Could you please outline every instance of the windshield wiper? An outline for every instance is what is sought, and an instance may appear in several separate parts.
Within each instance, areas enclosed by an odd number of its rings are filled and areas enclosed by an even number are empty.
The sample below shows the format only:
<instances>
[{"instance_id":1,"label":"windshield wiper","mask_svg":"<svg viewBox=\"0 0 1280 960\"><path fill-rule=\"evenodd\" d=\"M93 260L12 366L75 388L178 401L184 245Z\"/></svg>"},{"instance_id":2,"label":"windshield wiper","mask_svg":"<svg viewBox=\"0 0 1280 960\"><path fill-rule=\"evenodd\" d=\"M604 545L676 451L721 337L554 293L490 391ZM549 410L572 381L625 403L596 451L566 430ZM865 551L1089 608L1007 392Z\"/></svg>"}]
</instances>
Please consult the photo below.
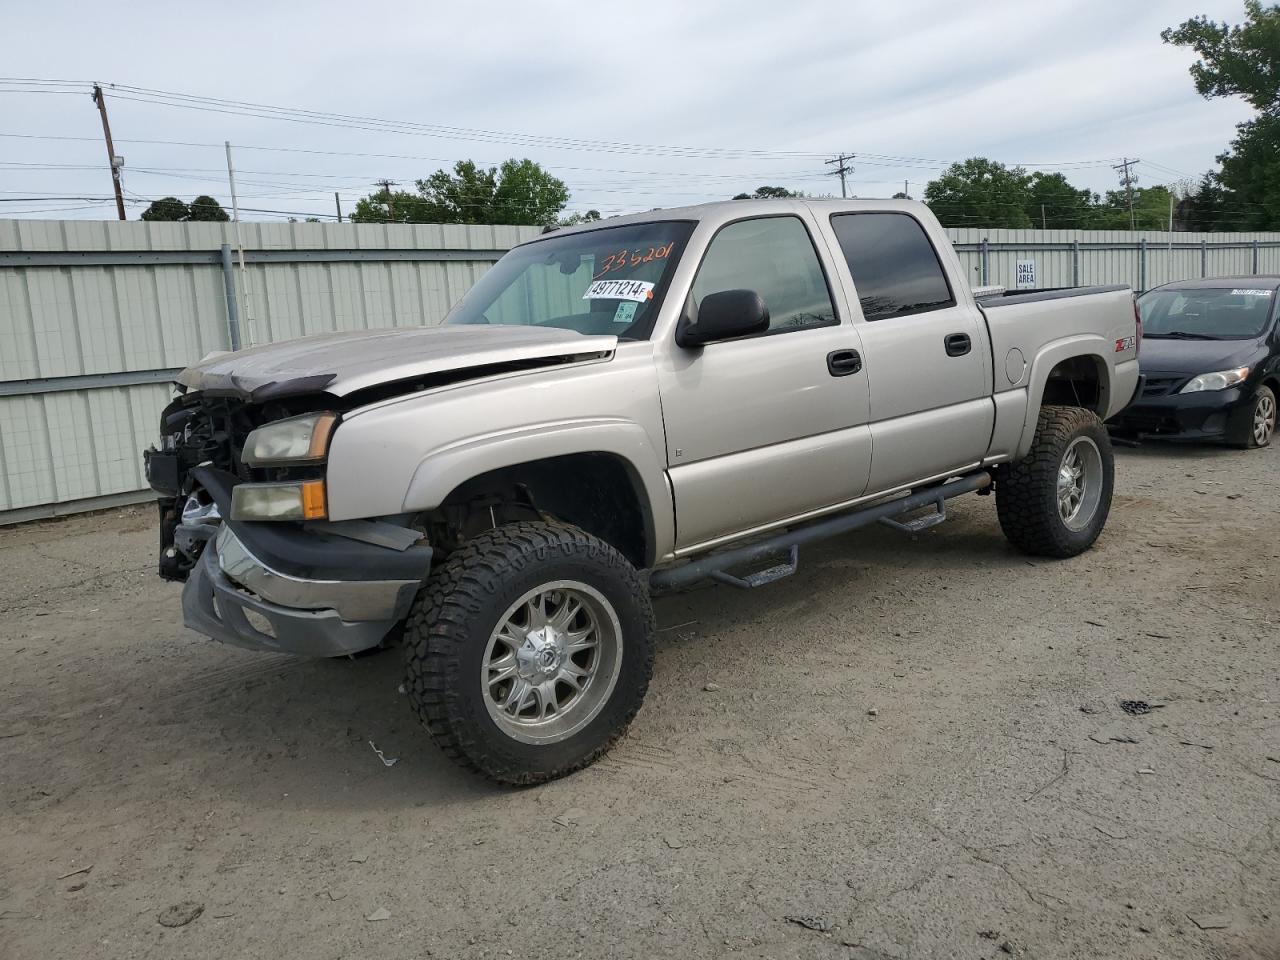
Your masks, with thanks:
<instances>
[{"instance_id":1,"label":"windshield wiper","mask_svg":"<svg viewBox=\"0 0 1280 960\"><path fill-rule=\"evenodd\" d=\"M1144 338L1161 339L1161 338L1176 339L1199 340L1209 340L1214 341L1222 339L1222 338L1206 334L1175 330L1160 333L1148 332L1144 332Z\"/></svg>"}]
</instances>

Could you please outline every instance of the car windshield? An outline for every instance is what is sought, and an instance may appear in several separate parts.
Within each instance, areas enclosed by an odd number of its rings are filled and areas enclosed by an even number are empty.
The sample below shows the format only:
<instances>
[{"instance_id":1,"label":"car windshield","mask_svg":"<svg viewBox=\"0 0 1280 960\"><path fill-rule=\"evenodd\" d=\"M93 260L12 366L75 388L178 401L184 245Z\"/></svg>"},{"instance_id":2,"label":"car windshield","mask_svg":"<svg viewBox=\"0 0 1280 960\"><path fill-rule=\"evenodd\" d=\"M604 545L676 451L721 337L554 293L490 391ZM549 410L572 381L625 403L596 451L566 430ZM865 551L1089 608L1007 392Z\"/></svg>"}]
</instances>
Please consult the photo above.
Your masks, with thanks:
<instances>
[{"instance_id":1,"label":"car windshield","mask_svg":"<svg viewBox=\"0 0 1280 960\"><path fill-rule=\"evenodd\" d=\"M675 263L683 253L694 223L683 221L660 221L606 228L544 239L513 249L485 274L444 319L445 324L480 324L557 327L585 334L610 334L625 339L644 339L649 335Z\"/></svg>"},{"instance_id":2,"label":"car windshield","mask_svg":"<svg viewBox=\"0 0 1280 960\"><path fill-rule=\"evenodd\" d=\"M1269 318L1275 290L1267 288L1245 286L1175 290L1163 289L1149 292L1139 300L1144 336L1157 338L1230 340L1255 338L1264 332Z\"/></svg>"}]
</instances>

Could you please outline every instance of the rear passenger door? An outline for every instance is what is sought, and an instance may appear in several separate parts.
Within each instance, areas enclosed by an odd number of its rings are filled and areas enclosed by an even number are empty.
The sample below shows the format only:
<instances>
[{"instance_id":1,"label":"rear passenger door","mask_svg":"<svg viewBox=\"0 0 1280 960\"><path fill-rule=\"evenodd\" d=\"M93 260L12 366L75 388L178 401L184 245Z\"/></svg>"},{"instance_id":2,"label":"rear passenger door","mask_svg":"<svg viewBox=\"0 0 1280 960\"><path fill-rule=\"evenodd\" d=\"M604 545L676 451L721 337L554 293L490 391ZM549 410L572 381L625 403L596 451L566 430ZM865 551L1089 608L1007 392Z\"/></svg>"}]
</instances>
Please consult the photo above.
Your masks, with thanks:
<instances>
[{"instance_id":1,"label":"rear passenger door","mask_svg":"<svg viewBox=\"0 0 1280 960\"><path fill-rule=\"evenodd\" d=\"M709 242L687 294L691 312L710 294L735 289L751 289L762 297L770 313L770 327L762 334L712 343L696 349L680 348L670 333L656 352L671 481L677 513L677 550L683 550L855 499L865 490L871 459L866 382L860 367L860 344L853 326L837 314L827 275L811 234L813 222L796 215L745 218L722 226Z\"/></svg>"},{"instance_id":2,"label":"rear passenger door","mask_svg":"<svg viewBox=\"0 0 1280 960\"><path fill-rule=\"evenodd\" d=\"M904 211L838 213L831 216L830 226L854 284L848 299L860 305L862 317L857 326L866 354L874 453L868 492L881 491L979 463L989 446L995 411L991 398L990 348L984 319L969 299L958 299L926 230L914 216Z\"/></svg>"}]
</instances>

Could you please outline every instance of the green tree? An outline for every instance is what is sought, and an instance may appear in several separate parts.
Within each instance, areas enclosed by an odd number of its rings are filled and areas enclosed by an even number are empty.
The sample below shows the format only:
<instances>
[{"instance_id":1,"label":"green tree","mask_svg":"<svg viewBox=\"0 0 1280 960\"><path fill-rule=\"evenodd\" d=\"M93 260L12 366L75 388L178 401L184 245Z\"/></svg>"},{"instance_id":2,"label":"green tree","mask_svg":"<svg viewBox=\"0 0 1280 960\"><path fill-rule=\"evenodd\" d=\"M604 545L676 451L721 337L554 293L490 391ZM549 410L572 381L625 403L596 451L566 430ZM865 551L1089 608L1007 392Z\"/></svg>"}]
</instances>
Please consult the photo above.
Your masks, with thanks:
<instances>
[{"instance_id":1,"label":"green tree","mask_svg":"<svg viewBox=\"0 0 1280 960\"><path fill-rule=\"evenodd\" d=\"M566 217L562 217L558 222L558 226L564 227L600 221L602 217L599 211L594 209L590 209L583 213L575 213Z\"/></svg>"},{"instance_id":2,"label":"green tree","mask_svg":"<svg viewBox=\"0 0 1280 960\"><path fill-rule=\"evenodd\" d=\"M1168 230L1169 222L1171 191L1162 184L1146 188L1135 187L1133 191L1133 226L1138 230ZM1103 199L1092 208L1089 223L1085 225L1094 229L1119 230L1130 230L1129 196L1125 189L1109 190Z\"/></svg>"},{"instance_id":3,"label":"green tree","mask_svg":"<svg viewBox=\"0 0 1280 960\"><path fill-rule=\"evenodd\" d=\"M187 220L193 222L226 222L231 219L216 199L207 195L196 196L189 206Z\"/></svg>"},{"instance_id":4,"label":"green tree","mask_svg":"<svg viewBox=\"0 0 1280 960\"><path fill-rule=\"evenodd\" d=\"M190 211L187 204L175 197L166 197L152 202L142 214L141 219L145 221L158 222L181 222L189 219Z\"/></svg>"},{"instance_id":5,"label":"green tree","mask_svg":"<svg viewBox=\"0 0 1280 960\"><path fill-rule=\"evenodd\" d=\"M348 220L358 223L424 223L457 222L443 219L444 214L417 193L406 191L393 191L386 188L358 200Z\"/></svg>"},{"instance_id":6,"label":"green tree","mask_svg":"<svg viewBox=\"0 0 1280 960\"><path fill-rule=\"evenodd\" d=\"M1205 98L1240 96L1258 111L1256 117L1238 126L1228 150L1218 157L1222 171L1214 178L1223 192L1211 198L1218 225L1239 230L1264 230L1280 228L1280 5L1263 6L1260 0L1245 0L1245 23L1234 25L1214 22L1201 15L1161 32L1164 42L1193 50L1201 58L1189 69L1197 90Z\"/></svg>"},{"instance_id":7,"label":"green tree","mask_svg":"<svg viewBox=\"0 0 1280 960\"><path fill-rule=\"evenodd\" d=\"M924 195L925 201L944 225L951 227L1025 228L1033 226L1027 210L1032 177L1021 167L1010 168L1001 163L984 158L973 158L951 165L939 178L927 184Z\"/></svg>"},{"instance_id":8,"label":"green tree","mask_svg":"<svg viewBox=\"0 0 1280 960\"><path fill-rule=\"evenodd\" d=\"M750 199L800 198L804 196L803 192L790 190L784 187L764 185L757 187L753 194L741 193L731 198L735 200Z\"/></svg>"},{"instance_id":9,"label":"green tree","mask_svg":"<svg viewBox=\"0 0 1280 960\"><path fill-rule=\"evenodd\" d=\"M1049 229L1086 229L1090 227L1091 214L1097 199L1091 191L1074 187L1063 174L1037 172L1032 175L1028 190L1028 198L1025 210L1033 227Z\"/></svg>"},{"instance_id":10,"label":"green tree","mask_svg":"<svg viewBox=\"0 0 1280 960\"><path fill-rule=\"evenodd\" d=\"M1246 22L1240 25L1219 24L1202 15L1183 22L1180 26L1163 30L1161 36L1165 43L1193 49L1202 58L1189 69L1197 90L1205 98L1239 95L1260 112L1273 112L1280 104L1280 28L1280 5L1263 6L1260 0L1245 0Z\"/></svg>"},{"instance_id":11,"label":"green tree","mask_svg":"<svg viewBox=\"0 0 1280 960\"><path fill-rule=\"evenodd\" d=\"M469 160L457 162L452 173L440 169L425 179L416 181L416 192L383 190L358 201L350 219L355 222L456 223L538 225L554 225L568 201L569 192L565 183L550 174L534 161L509 159L499 167L481 168Z\"/></svg>"},{"instance_id":12,"label":"green tree","mask_svg":"<svg viewBox=\"0 0 1280 960\"><path fill-rule=\"evenodd\" d=\"M1215 173L1205 173L1194 191L1190 192L1177 203L1175 218L1176 225L1183 230L1199 232L1229 231L1234 228L1229 225L1232 219L1227 208L1227 195Z\"/></svg>"}]
</instances>

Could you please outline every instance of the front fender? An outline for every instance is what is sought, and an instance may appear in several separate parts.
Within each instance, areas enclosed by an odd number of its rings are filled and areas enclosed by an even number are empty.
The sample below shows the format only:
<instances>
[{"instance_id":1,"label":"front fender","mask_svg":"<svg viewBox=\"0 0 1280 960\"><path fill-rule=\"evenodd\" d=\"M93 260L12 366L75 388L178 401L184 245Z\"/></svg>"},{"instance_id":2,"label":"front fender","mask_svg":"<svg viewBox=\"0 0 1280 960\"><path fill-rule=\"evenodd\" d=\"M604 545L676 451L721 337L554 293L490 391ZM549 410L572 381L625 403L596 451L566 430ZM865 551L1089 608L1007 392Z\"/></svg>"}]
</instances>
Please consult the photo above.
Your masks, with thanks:
<instances>
[{"instance_id":1,"label":"front fender","mask_svg":"<svg viewBox=\"0 0 1280 960\"><path fill-rule=\"evenodd\" d=\"M327 472L329 518L336 520L367 518L433 509L463 482L498 469L565 455L599 453L616 457L627 470L652 519L652 545L661 557L673 548L674 509L667 478L661 410L649 342L622 344L612 361L478 381L379 402L346 414L332 435Z\"/></svg>"},{"instance_id":2,"label":"front fender","mask_svg":"<svg viewBox=\"0 0 1280 960\"><path fill-rule=\"evenodd\" d=\"M674 510L663 467L644 427L621 418L587 418L534 424L457 440L427 451L414 470L400 512L416 512L433 509L465 481L497 469L572 454L599 453L618 457L625 465L650 513L656 557L670 551L674 536Z\"/></svg>"}]
</instances>

